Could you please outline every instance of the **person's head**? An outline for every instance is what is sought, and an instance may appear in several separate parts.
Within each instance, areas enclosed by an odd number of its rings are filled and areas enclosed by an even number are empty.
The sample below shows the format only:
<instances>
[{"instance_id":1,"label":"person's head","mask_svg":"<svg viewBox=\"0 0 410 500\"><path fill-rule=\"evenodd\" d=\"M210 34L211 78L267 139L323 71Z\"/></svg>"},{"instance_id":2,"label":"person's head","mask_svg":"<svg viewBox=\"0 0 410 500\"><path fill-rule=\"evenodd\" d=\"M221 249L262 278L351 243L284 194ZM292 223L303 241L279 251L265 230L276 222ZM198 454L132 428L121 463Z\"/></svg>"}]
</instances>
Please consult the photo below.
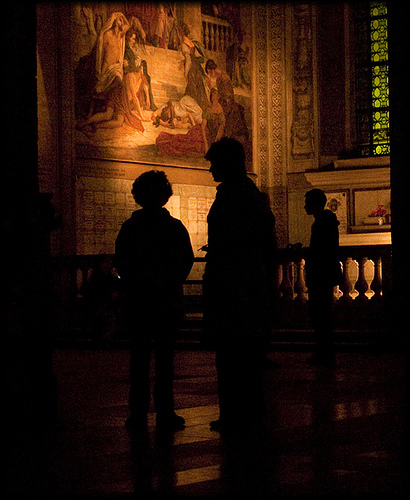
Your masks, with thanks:
<instances>
[{"instance_id":1,"label":"person's head","mask_svg":"<svg viewBox=\"0 0 410 500\"><path fill-rule=\"evenodd\" d=\"M205 72L211 76L213 76L215 73L216 68L217 70L217 66L214 60L210 59L208 59L205 65Z\"/></svg>"},{"instance_id":2,"label":"person's head","mask_svg":"<svg viewBox=\"0 0 410 500\"><path fill-rule=\"evenodd\" d=\"M246 176L245 158L245 154L243 146L240 142L235 139L225 137L213 143L205 155L205 159L211 162L210 172L216 182L220 182L236 180L242 177Z\"/></svg>"},{"instance_id":3,"label":"person's head","mask_svg":"<svg viewBox=\"0 0 410 500\"><path fill-rule=\"evenodd\" d=\"M185 37L189 37L190 31L190 30L186 23L181 21L179 21L176 26L176 31L178 39L181 44L183 43Z\"/></svg>"},{"instance_id":4,"label":"person's head","mask_svg":"<svg viewBox=\"0 0 410 500\"><path fill-rule=\"evenodd\" d=\"M305 193L305 210L308 215L316 215L323 210L327 202L327 198L324 192L321 189L315 188Z\"/></svg>"},{"instance_id":5,"label":"person's head","mask_svg":"<svg viewBox=\"0 0 410 500\"><path fill-rule=\"evenodd\" d=\"M183 22L181 22L180 25L180 29L183 35L185 36L189 36L190 34L190 30L187 24Z\"/></svg>"},{"instance_id":6,"label":"person's head","mask_svg":"<svg viewBox=\"0 0 410 500\"><path fill-rule=\"evenodd\" d=\"M163 122L168 123L171 127L174 117L174 109L173 105L171 101L169 101L164 107L161 112L160 117L160 118Z\"/></svg>"},{"instance_id":7,"label":"person's head","mask_svg":"<svg viewBox=\"0 0 410 500\"><path fill-rule=\"evenodd\" d=\"M131 29L127 31L126 36L126 40L128 44L131 48L135 45L136 41L136 32L132 29Z\"/></svg>"},{"instance_id":8,"label":"person's head","mask_svg":"<svg viewBox=\"0 0 410 500\"><path fill-rule=\"evenodd\" d=\"M167 202L173 193L171 185L168 180L165 173L162 171L152 170L143 173L133 182L132 193L135 201L144 208L155 209L163 207Z\"/></svg>"}]
</instances>

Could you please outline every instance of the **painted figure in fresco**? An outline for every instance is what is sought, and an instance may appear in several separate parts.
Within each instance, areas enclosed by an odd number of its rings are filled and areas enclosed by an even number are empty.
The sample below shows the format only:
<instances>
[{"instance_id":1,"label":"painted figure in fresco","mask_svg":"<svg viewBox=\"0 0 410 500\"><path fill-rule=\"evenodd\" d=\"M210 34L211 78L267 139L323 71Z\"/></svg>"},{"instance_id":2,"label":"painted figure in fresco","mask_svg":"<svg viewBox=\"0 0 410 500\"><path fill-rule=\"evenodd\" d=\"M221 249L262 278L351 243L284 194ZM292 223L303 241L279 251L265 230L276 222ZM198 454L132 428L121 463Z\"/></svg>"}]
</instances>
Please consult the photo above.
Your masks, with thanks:
<instances>
[{"instance_id":1,"label":"painted figure in fresco","mask_svg":"<svg viewBox=\"0 0 410 500\"><path fill-rule=\"evenodd\" d=\"M215 181L219 183L215 200L208 214L208 246L203 285L205 338L215 350L218 381L218 392L220 415L219 420L211 423L211 429L229 432L234 430L241 431L257 430L262 422L264 409L263 368L266 351L266 340L272 326L276 293L275 286L276 252L275 219L264 197L246 173L244 148L240 142L230 138L224 138L212 144L205 157L211 164L210 171Z\"/></svg>"},{"instance_id":2,"label":"painted figure in fresco","mask_svg":"<svg viewBox=\"0 0 410 500\"><path fill-rule=\"evenodd\" d=\"M76 129L82 131L87 135L95 133L98 128L112 129L121 127L125 123L131 127L141 132L145 131L141 119L132 111L127 88L123 85L119 85L109 92L105 103L105 110L92 114L89 118L77 120Z\"/></svg>"},{"instance_id":3,"label":"painted figure in fresco","mask_svg":"<svg viewBox=\"0 0 410 500\"><path fill-rule=\"evenodd\" d=\"M214 60L208 59L205 66L205 71L208 76L207 81L209 88L216 87L219 92L221 103L225 113L226 114L234 99L234 91L231 79L227 73L218 67Z\"/></svg>"},{"instance_id":4,"label":"painted figure in fresco","mask_svg":"<svg viewBox=\"0 0 410 500\"><path fill-rule=\"evenodd\" d=\"M124 59L124 79L123 83L127 90L128 98L130 102L131 108L136 110L139 117L142 121L149 121L149 119L144 118L142 112L142 108L147 109L151 109L153 99L149 81L150 81L149 75L144 73L144 62L138 54L136 50L136 32L132 29L127 32Z\"/></svg>"},{"instance_id":5,"label":"painted figure in fresco","mask_svg":"<svg viewBox=\"0 0 410 500\"><path fill-rule=\"evenodd\" d=\"M156 414L156 424L168 430L183 429L185 420L174 412L174 398L173 389L174 369L173 365L176 330L182 315L183 284L191 269L194 257L188 232L180 220L173 218L164 207L172 194L172 188L164 172L160 171L148 171L139 176L133 184L132 193L137 203L142 206L142 210L136 210L122 226L116 241L115 262L123 285L125 322L131 343L129 407L131 416L126 422L127 429L134 431L147 431L147 415L149 411L151 398L150 381L150 356L153 349L155 357L155 383L153 392Z\"/></svg>"},{"instance_id":6,"label":"painted figure in fresco","mask_svg":"<svg viewBox=\"0 0 410 500\"><path fill-rule=\"evenodd\" d=\"M141 30L144 34L143 39L137 35L137 43L146 44L161 48L176 48L174 40L175 36L175 20L176 16L174 4L170 3L166 5L163 3L159 4L152 2L126 2L124 5L124 12L128 19L136 18L140 24Z\"/></svg>"},{"instance_id":7,"label":"painted figure in fresco","mask_svg":"<svg viewBox=\"0 0 410 500\"><path fill-rule=\"evenodd\" d=\"M234 92L232 82L230 78L226 72L219 68L213 60L210 59L206 61L205 70L208 76L208 86L217 88L220 96L220 102L224 113L225 119L224 136L236 139L244 145L248 142L249 136L244 114L244 108L234 100Z\"/></svg>"},{"instance_id":8,"label":"painted figure in fresco","mask_svg":"<svg viewBox=\"0 0 410 500\"><path fill-rule=\"evenodd\" d=\"M114 12L102 28L97 41L96 64L96 72L97 82L95 90L97 94L106 93L116 86L121 84L123 77L123 63L125 48L125 34L130 26L124 14L120 12Z\"/></svg>"},{"instance_id":9,"label":"painted figure in fresco","mask_svg":"<svg viewBox=\"0 0 410 500\"><path fill-rule=\"evenodd\" d=\"M95 45L98 37L95 25L95 17L92 8L80 3L73 4L73 18L75 25L75 29L78 34L76 43L73 48L73 52L74 60L78 61L81 57L86 56L91 52Z\"/></svg>"},{"instance_id":10,"label":"painted figure in fresco","mask_svg":"<svg viewBox=\"0 0 410 500\"><path fill-rule=\"evenodd\" d=\"M244 49L237 43L233 43L228 49L226 58L227 64L227 72L231 79L234 87L247 88L251 88L251 74L248 57L249 53L249 46Z\"/></svg>"},{"instance_id":11,"label":"painted figure in fresco","mask_svg":"<svg viewBox=\"0 0 410 500\"><path fill-rule=\"evenodd\" d=\"M120 127L125 123L140 132L144 132L143 121L150 121L143 116L142 109L156 109L153 98L146 62L139 57L135 49L137 33L129 24L124 15L119 12L112 14L101 30L96 47L96 75L97 83L91 98L91 104L87 118L77 120L76 128L89 135L94 133L99 128L111 129ZM136 18L132 17L131 25L139 28L140 24ZM120 62L122 66L120 71Z\"/></svg>"},{"instance_id":12,"label":"painted figure in fresco","mask_svg":"<svg viewBox=\"0 0 410 500\"><path fill-rule=\"evenodd\" d=\"M203 117L202 127L204 143L204 152L207 152L211 144L221 139L225 133L225 116L220 100L220 94L217 88L212 88L210 94L210 99L211 105L204 110Z\"/></svg>"},{"instance_id":13,"label":"painted figure in fresco","mask_svg":"<svg viewBox=\"0 0 410 500\"><path fill-rule=\"evenodd\" d=\"M163 4L159 4L157 8L156 14L151 25L151 33L153 45L157 47L164 48L168 48L170 36L174 23L174 17L173 12L171 8L166 8Z\"/></svg>"},{"instance_id":14,"label":"painted figure in fresco","mask_svg":"<svg viewBox=\"0 0 410 500\"><path fill-rule=\"evenodd\" d=\"M157 127L160 125L170 128L189 129L202 122L202 110L196 101L190 95L185 95L179 100L172 100L158 110L153 113L151 117L153 124Z\"/></svg>"},{"instance_id":15,"label":"painted figure in fresco","mask_svg":"<svg viewBox=\"0 0 410 500\"><path fill-rule=\"evenodd\" d=\"M187 83L185 94L191 96L199 105L204 110L209 104L209 102L205 87L205 73L202 64L205 60L205 50L200 42L190 39L189 36L190 31L188 27L185 23L179 23L177 30L179 34L181 42L180 49L184 58L183 65L184 73Z\"/></svg>"},{"instance_id":16,"label":"painted figure in fresco","mask_svg":"<svg viewBox=\"0 0 410 500\"><path fill-rule=\"evenodd\" d=\"M103 1L101 4L90 4L76 10L75 57L75 106L76 128L82 134L76 134L76 142L93 155L99 155L98 146L111 147L115 155L118 148L134 148L131 155L153 161L159 155L179 156L183 162L184 155L202 157L212 143L225 136L234 138L242 142L245 150L250 152L250 144L243 107L239 103L248 105L248 95L234 96L232 81L227 72L217 66L213 60L209 60L205 69L206 52L202 43L192 39L189 33L200 19L192 19L191 12L185 17L186 4L143 2L139 3L111 4ZM246 77L237 64L239 60L247 62L246 53L241 57L235 57L236 80L240 79L246 87ZM160 110L155 104L154 97L162 105ZM182 19L187 19L194 24L188 26ZM168 51L172 49L179 52L183 57ZM151 69L152 81L147 69Z\"/></svg>"},{"instance_id":17,"label":"painted figure in fresco","mask_svg":"<svg viewBox=\"0 0 410 500\"><path fill-rule=\"evenodd\" d=\"M217 89L213 88L210 95L211 105L201 112L202 118L201 122L188 127L189 129L186 134L172 134L165 132L161 132L156 139L156 143L159 155L184 156L201 156L208 150L210 145L223 137L225 121L221 104L219 102L219 95ZM183 100L190 96L184 96Z\"/></svg>"}]
</instances>

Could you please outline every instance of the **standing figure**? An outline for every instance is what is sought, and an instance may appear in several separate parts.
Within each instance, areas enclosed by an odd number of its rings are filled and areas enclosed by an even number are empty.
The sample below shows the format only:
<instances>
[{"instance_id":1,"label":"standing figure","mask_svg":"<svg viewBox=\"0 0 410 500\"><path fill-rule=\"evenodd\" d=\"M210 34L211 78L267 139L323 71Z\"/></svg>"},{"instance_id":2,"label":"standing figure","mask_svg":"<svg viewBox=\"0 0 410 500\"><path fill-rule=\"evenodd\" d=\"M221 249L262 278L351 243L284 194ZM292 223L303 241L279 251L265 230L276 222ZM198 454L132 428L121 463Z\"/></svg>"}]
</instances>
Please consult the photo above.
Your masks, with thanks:
<instances>
[{"instance_id":1,"label":"standing figure","mask_svg":"<svg viewBox=\"0 0 410 500\"><path fill-rule=\"evenodd\" d=\"M155 383L153 395L157 417L157 425L169 429L180 429L184 427L184 419L174 412L173 381L174 376L173 361L176 330L182 315L183 284L193 264L193 253L188 232L181 222L171 216L164 206L172 194L172 188L164 172L160 171L150 171L144 173L135 180L132 191L135 201L143 208L134 212L131 217L122 226L116 241L116 265L123 284L125 324L131 340L130 385L130 394L129 399L130 417L125 424L128 429L146 429L147 419L150 403L150 354L153 345L155 357Z\"/></svg>"},{"instance_id":2,"label":"standing figure","mask_svg":"<svg viewBox=\"0 0 410 500\"><path fill-rule=\"evenodd\" d=\"M184 71L184 75L187 83L185 91L185 95L189 95L198 103L203 111L209 104L207 93L205 87L205 72L201 64L205 61L205 50L201 43L195 40L190 40L189 35L190 31L188 27L185 23L179 23L177 29L179 34L180 44L180 49L184 58L182 62Z\"/></svg>"},{"instance_id":3,"label":"standing figure","mask_svg":"<svg viewBox=\"0 0 410 500\"><path fill-rule=\"evenodd\" d=\"M233 102L234 102L234 91L233 87L232 82L228 74L217 66L214 60L208 59L205 66L205 71L207 75L207 83L209 88L216 87L218 90L220 97L220 101L226 115L229 112Z\"/></svg>"},{"instance_id":4,"label":"standing figure","mask_svg":"<svg viewBox=\"0 0 410 500\"><path fill-rule=\"evenodd\" d=\"M203 112L202 130L205 149L205 153L207 152L211 144L219 140L224 136L225 126L225 117L222 106L219 101L219 92L214 86L210 92L210 99L211 105Z\"/></svg>"},{"instance_id":5,"label":"standing figure","mask_svg":"<svg viewBox=\"0 0 410 500\"><path fill-rule=\"evenodd\" d=\"M234 138L246 146L249 138L248 130L246 125L243 106L236 102L234 98L234 91L231 79L226 72L219 68L213 60L210 59L206 61L205 70L208 76L207 83L210 88L217 88L219 95L219 101L222 107L225 119L224 134L227 137Z\"/></svg>"},{"instance_id":6,"label":"standing figure","mask_svg":"<svg viewBox=\"0 0 410 500\"><path fill-rule=\"evenodd\" d=\"M151 109L150 90L148 82L144 74L142 60L136 52L136 32L132 29L127 32L123 67L124 65L124 85L126 89L127 96L130 103L131 109L135 109L138 116L142 121L149 121L149 119L145 119L142 112L142 109Z\"/></svg>"},{"instance_id":7,"label":"standing figure","mask_svg":"<svg viewBox=\"0 0 410 500\"><path fill-rule=\"evenodd\" d=\"M264 410L264 392L263 369L266 352L266 339L271 329L275 296L275 266L276 256L275 219L262 194L246 174L244 149L241 143L231 138L224 138L212 144L205 156L211 163L210 171L215 181L219 183L215 200L208 215L208 249L204 280L204 317L207 339L215 349L220 413L219 421L211 422L211 429L226 431L244 428L258 428L262 422Z\"/></svg>"},{"instance_id":8,"label":"standing figure","mask_svg":"<svg viewBox=\"0 0 410 500\"><path fill-rule=\"evenodd\" d=\"M316 352L308 361L313 364L326 364L333 363L335 359L333 332L333 316L332 312L333 302L333 287L340 284L342 275L339 260L339 235L338 228L339 222L333 212L325 208L327 200L325 193L321 190L316 188L307 192L305 196L305 210L308 215L313 215L315 220L312 225L309 251L306 260L306 279L309 296L309 307L312 324L316 335Z\"/></svg>"},{"instance_id":9,"label":"standing figure","mask_svg":"<svg viewBox=\"0 0 410 500\"><path fill-rule=\"evenodd\" d=\"M109 18L102 28L97 41L96 64L96 73L97 83L95 88L96 94L106 93L122 83L123 75L123 64L125 48L125 34L129 28L129 24L123 13L115 12Z\"/></svg>"}]
</instances>

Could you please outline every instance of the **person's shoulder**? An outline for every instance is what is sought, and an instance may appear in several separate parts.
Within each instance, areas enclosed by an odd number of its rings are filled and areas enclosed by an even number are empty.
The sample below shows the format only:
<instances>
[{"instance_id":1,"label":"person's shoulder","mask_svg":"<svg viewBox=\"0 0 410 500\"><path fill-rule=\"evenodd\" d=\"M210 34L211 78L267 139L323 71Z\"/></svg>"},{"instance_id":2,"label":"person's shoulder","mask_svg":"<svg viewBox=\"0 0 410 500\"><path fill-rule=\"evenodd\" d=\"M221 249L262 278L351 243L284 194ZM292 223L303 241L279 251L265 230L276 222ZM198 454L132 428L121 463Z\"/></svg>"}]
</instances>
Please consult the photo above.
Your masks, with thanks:
<instances>
[{"instance_id":1,"label":"person's shoulder","mask_svg":"<svg viewBox=\"0 0 410 500\"><path fill-rule=\"evenodd\" d=\"M131 217L127 219L123 222L121 226L121 230L126 230L130 229L135 226L139 222L141 214L141 210L135 210L131 215Z\"/></svg>"},{"instance_id":2,"label":"person's shoulder","mask_svg":"<svg viewBox=\"0 0 410 500\"><path fill-rule=\"evenodd\" d=\"M326 210L323 210L322 215L323 220L331 222L337 221L337 217L335 213L328 209L324 209Z\"/></svg>"},{"instance_id":3,"label":"person's shoulder","mask_svg":"<svg viewBox=\"0 0 410 500\"><path fill-rule=\"evenodd\" d=\"M328 226L339 225L339 222L335 213L328 209L324 209L321 213L318 219L319 224Z\"/></svg>"},{"instance_id":4,"label":"person's shoulder","mask_svg":"<svg viewBox=\"0 0 410 500\"><path fill-rule=\"evenodd\" d=\"M183 231L187 231L186 227L185 226L182 222L182 221L170 215L170 223L175 230Z\"/></svg>"}]
</instances>

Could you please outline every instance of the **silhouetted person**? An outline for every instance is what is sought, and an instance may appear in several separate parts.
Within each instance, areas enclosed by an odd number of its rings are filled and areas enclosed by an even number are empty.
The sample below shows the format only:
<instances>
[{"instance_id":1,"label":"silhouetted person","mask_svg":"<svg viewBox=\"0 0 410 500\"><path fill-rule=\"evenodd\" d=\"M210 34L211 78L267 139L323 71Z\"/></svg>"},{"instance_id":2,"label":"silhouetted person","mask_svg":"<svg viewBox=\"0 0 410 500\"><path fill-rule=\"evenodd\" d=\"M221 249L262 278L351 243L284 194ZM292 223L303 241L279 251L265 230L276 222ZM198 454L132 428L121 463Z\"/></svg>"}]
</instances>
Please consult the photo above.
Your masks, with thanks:
<instances>
[{"instance_id":1,"label":"silhouetted person","mask_svg":"<svg viewBox=\"0 0 410 500\"><path fill-rule=\"evenodd\" d=\"M125 303L125 323L131 339L130 384L129 406L131 415L125 424L128 429L143 429L146 425L150 401L150 354L153 343L155 358L155 385L153 394L155 407L157 414L157 425L171 429L184 428L184 419L174 413L173 382L174 373L173 366L175 335L177 326L182 314L183 284L193 264L193 253L188 232L181 222L171 216L164 206L172 194L172 188L164 172L160 171L150 171L144 173L135 180L132 191L135 201L143 208L134 212L129 220L124 222L116 240L116 266L123 284Z\"/></svg>"},{"instance_id":2,"label":"silhouetted person","mask_svg":"<svg viewBox=\"0 0 410 500\"><path fill-rule=\"evenodd\" d=\"M333 212L325 208L327 199L325 193L319 189L312 189L305 194L305 209L308 215L313 215L316 221L312 224L310 246L306 261L306 278L309 295L309 308L316 339L316 352L308 361L317 364L333 363L335 358L333 332L333 316L332 312L333 300L333 287L340 283L341 273L339 258L339 243L338 220Z\"/></svg>"},{"instance_id":3,"label":"silhouetted person","mask_svg":"<svg viewBox=\"0 0 410 500\"><path fill-rule=\"evenodd\" d=\"M231 138L223 138L212 145L204 157L211 162L210 170L215 181L219 183L215 200L208 215L208 249L204 280L204 310L205 330L216 351L220 416L218 421L211 422L211 428L219 430L256 426L261 423L264 409L263 369L266 352L266 339L271 327L275 292L274 285L276 242L274 228L275 222L273 214L266 204L266 200L246 173L244 149L241 143Z\"/></svg>"}]
</instances>

